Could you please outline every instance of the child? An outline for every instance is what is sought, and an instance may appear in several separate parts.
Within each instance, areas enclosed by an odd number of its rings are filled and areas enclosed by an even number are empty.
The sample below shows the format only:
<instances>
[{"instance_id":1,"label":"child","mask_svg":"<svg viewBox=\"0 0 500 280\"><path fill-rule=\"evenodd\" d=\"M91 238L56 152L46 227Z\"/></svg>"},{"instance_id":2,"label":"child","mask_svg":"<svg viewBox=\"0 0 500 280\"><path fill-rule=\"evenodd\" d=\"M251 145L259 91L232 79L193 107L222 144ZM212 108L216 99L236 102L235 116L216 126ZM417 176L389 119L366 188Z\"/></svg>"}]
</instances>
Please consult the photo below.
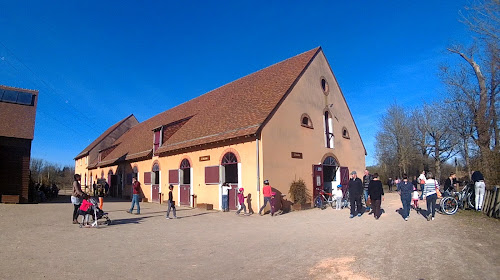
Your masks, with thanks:
<instances>
[{"instance_id":1,"label":"child","mask_svg":"<svg viewBox=\"0 0 500 280\"><path fill-rule=\"evenodd\" d=\"M244 195L244 188L240 188L238 191L238 199L240 206L241 207L237 210L236 215L240 215L239 214L243 208L244 211L244 215L248 215L246 207L244 203L244 199L246 198Z\"/></svg>"},{"instance_id":2,"label":"child","mask_svg":"<svg viewBox=\"0 0 500 280\"><path fill-rule=\"evenodd\" d=\"M88 223L88 218L85 216L93 214L92 213L92 208L93 204L94 203L90 202L90 196L84 194L82 203L81 204L78 211L78 214L83 216L83 219L82 224Z\"/></svg>"},{"instance_id":3,"label":"child","mask_svg":"<svg viewBox=\"0 0 500 280\"><path fill-rule=\"evenodd\" d=\"M332 194L336 200L336 210L341 210L343 194L342 189L342 185L338 185L336 189L334 190Z\"/></svg>"},{"instance_id":4,"label":"child","mask_svg":"<svg viewBox=\"0 0 500 280\"><path fill-rule=\"evenodd\" d=\"M416 209L417 211L418 207L419 194L416 187L414 187L414 190L412 194L412 200L415 211Z\"/></svg>"}]
</instances>

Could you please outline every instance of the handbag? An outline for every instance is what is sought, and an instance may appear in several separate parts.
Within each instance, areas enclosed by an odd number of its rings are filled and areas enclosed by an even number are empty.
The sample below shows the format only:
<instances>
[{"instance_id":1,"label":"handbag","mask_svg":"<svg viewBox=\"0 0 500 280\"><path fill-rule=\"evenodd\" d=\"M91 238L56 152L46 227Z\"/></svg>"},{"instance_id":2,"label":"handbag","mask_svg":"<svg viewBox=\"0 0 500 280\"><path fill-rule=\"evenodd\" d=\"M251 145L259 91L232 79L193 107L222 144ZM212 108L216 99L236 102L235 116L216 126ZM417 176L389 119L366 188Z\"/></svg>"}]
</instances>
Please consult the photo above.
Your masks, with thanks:
<instances>
[{"instance_id":1,"label":"handbag","mask_svg":"<svg viewBox=\"0 0 500 280\"><path fill-rule=\"evenodd\" d=\"M367 207L368 206L371 206L371 199L369 196L366 202Z\"/></svg>"},{"instance_id":2,"label":"handbag","mask_svg":"<svg viewBox=\"0 0 500 280\"><path fill-rule=\"evenodd\" d=\"M439 189L439 188L435 182L435 188L437 196L437 198L442 198L442 194Z\"/></svg>"}]
</instances>

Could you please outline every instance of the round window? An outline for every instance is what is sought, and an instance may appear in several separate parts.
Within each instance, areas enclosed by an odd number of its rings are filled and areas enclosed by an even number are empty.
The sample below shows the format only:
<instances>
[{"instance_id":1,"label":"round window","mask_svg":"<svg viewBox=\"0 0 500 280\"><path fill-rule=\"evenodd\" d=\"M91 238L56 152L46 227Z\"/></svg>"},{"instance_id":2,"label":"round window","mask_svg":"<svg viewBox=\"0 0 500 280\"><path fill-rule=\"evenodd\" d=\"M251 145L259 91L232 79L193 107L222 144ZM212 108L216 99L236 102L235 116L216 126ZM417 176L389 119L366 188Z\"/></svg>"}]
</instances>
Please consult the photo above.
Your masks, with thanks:
<instances>
[{"instance_id":1,"label":"round window","mask_svg":"<svg viewBox=\"0 0 500 280\"><path fill-rule=\"evenodd\" d=\"M327 95L328 95L329 91L329 87L328 83L324 77L322 77L321 80L321 87L323 91L324 94Z\"/></svg>"}]
</instances>

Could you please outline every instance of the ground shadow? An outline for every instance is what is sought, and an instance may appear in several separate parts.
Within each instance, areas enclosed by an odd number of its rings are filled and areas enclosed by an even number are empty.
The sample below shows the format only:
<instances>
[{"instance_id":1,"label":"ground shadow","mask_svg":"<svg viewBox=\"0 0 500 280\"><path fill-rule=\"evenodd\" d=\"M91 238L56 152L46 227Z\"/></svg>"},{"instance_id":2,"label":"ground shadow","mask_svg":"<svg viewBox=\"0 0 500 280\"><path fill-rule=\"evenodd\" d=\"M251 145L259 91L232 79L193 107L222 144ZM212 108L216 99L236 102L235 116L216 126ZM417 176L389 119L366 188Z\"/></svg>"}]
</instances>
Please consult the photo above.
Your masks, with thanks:
<instances>
[{"instance_id":1,"label":"ground shadow","mask_svg":"<svg viewBox=\"0 0 500 280\"><path fill-rule=\"evenodd\" d=\"M131 218L119 219L111 219L111 226L118 225L134 224L138 224L143 220L154 217L156 217L159 215L153 215L151 216L139 216Z\"/></svg>"}]
</instances>

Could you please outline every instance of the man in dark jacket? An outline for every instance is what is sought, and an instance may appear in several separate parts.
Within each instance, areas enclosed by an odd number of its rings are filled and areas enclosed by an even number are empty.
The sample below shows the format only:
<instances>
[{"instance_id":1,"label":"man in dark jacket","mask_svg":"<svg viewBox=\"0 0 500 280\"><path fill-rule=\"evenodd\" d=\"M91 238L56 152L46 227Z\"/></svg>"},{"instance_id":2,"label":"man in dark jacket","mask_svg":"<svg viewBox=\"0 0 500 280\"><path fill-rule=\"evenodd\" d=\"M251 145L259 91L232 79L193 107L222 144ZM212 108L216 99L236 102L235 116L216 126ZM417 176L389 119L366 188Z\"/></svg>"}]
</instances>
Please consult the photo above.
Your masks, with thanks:
<instances>
[{"instance_id":1,"label":"man in dark jacket","mask_svg":"<svg viewBox=\"0 0 500 280\"><path fill-rule=\"evenodd\" d=\"M357 176L357 175L356 171L352 171L351 174L351 178L348 183L349 187L350 209L350 218L353 218L356 214L359 218L360 217L362 212L361 197L363 193L363 184L361 180Z\"/></svg>"},{"instance_id":2,"label":"man in dark jacket","mask_svg":"<svg viewBox=\"0 0 500 280\"><path fill-rule=\"evenodd\" d=\"M406 222L408 220L410 209L411 200L411 196L413 191L413 185L412 183L408 181L408 177L407 174L403 174L403 179L397 186L397 190L401 197L401 198L403 209L402 215Z\"/></svg>"}]
</instances>

